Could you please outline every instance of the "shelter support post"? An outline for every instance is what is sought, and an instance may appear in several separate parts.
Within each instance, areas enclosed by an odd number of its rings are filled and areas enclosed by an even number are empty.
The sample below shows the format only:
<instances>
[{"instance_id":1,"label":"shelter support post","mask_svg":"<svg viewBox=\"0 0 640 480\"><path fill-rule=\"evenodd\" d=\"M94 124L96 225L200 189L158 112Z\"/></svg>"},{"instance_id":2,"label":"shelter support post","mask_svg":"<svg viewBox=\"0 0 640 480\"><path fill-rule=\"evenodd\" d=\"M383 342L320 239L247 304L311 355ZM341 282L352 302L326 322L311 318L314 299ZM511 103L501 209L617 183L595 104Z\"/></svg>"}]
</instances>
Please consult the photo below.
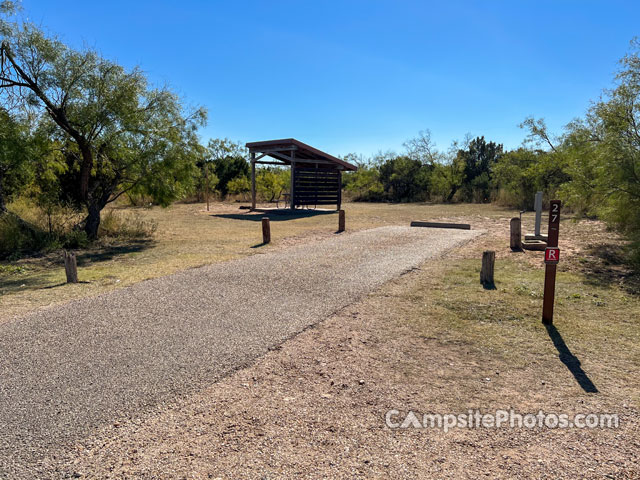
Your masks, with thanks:
<instances>
[{"instance_id":1,"label":"shelter support post","mask_svg":"<svg viewBox=\"0 0 640 480\"><path fill-rule=\"evenodd\" d=\"M295 151L291 151L291 164L290 187L290 206L291 210L295 210L296 203L295 198L295 193L294 189L295 185L295 181L294 176L295 178Z\"/></svg>"},{"instance_id":2,"label":"shelter support post","mask_svg":"<svg viewBox=\"0 0 640 480\"><path fill-rule=\"evenodd\" d=\"M255 152L250 152L251 174L251 196L252 200L251 207L253 211L256 207L256 166L255 168L256 161L255 156L256 158Z\"/></svg>"},{"instance_id":3,"label":"shelter support post","mask_svg":"<svg viewBox=\"0 0 640 480\"><path fill-rule=\"evenodd\" d=\"M342 193L342 171L338 169L338 195L337 210L341 212L341 203L342 197L341 199Z\"/></svg>"}]
</instances>

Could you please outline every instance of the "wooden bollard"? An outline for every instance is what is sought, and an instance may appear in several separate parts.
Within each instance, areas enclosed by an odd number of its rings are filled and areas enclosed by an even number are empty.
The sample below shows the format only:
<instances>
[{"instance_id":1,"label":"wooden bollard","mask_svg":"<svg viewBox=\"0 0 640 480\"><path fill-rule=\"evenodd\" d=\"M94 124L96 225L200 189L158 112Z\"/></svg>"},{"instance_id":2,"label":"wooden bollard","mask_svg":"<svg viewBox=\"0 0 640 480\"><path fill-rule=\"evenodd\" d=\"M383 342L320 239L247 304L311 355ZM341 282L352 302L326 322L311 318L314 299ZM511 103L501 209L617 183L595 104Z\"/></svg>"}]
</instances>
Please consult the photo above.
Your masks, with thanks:
<instances>
[{"instance_id":1,"label":"wooden bollard","mask_svg":"<svg viewBox=\"0 0 640 480\"><path fill-rule=\"evenodd\" d=\"M75 254L71 252L64 251L64 256L65 270L67 283L78 283L77 263Z\"/></svg>"},{"instance_id":2,"label":"wooden bollard","mask_svg":"<svg viewBox=\"0 0 640 480\"><path fill-rule=\"evenodd\" d=\"M494 251L483 251L482 264L480 275L480 280L481 284L487 288L494 288L494 275L495 253Z\"/></svg>"},{"instance_id":3,"label":"wooden bollard","mask_svg":"<svg viewBox=\"0 0 640 480\"><path fill-rule=\"evenodd\" d=\"M271 238L270 231L270 221L268 217L263 217L262 220L262 226L263 244L267 244L270 243Z\"/></svg>"},{"instance_id":4,"label":"wooden bollard","mask_svg":"<svg viewBox=\"0 0 640 480\"><path fill-rule=\"evenodd\" d=\"M522 251L521 228L521 220L517 217L513 217L510 222L510 247L512 251Z\"/></svg>"},{"instance_id":5,"label":"wooden bollard","mask_svg":"<svg viewBox=\"0 0 640 480\"><path fill-rule=\"evenodd\" d=\"M345 211L341 209L340 211L339 209L339 221L338 232L344 232L345 230Z\"/></svg>"}]
</instances>

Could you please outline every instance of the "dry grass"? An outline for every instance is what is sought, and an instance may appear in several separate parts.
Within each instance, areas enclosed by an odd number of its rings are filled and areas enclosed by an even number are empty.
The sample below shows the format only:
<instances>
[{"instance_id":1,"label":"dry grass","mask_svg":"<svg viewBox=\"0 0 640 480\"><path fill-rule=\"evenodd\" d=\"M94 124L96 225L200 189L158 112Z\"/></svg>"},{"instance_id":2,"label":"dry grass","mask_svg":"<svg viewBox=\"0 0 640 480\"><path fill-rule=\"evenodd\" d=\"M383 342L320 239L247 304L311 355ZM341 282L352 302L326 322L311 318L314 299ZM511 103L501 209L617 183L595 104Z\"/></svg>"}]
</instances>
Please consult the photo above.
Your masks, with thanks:
<instances>
[{"instance_id":1,"label":"dry grass","mask_svg":"<svg viewBox=\"0 0 640 480\"><path fill-rule=\"evenodd\" d=\"M287 217L272 217L272 243L265 247L251 249L262 241L259 220L263 214L251 214L239 209L239 205L216 203L208 213L202 204L177 204L165 209L159 207L118 209L120 215L127 215L155 226L155 235L149 240L112 241L108 238L99 245L79 252L79 274L82 284L66 285L61 251L40 257L0 263L0 321L36 309L90 295L94 295L135 283L147 279L170 274L180 270L257 253L274 248L283 248L294 243L333 235L337 227L337 215L331 214L283 220ZM405 225L412 220L465 215L478 222L491 218L506 218L510 212L498 207L482 205L372 204L351 203L344 206L347 213L347 229L357 230L387 225Z\"/></svg>"}]
</instances>

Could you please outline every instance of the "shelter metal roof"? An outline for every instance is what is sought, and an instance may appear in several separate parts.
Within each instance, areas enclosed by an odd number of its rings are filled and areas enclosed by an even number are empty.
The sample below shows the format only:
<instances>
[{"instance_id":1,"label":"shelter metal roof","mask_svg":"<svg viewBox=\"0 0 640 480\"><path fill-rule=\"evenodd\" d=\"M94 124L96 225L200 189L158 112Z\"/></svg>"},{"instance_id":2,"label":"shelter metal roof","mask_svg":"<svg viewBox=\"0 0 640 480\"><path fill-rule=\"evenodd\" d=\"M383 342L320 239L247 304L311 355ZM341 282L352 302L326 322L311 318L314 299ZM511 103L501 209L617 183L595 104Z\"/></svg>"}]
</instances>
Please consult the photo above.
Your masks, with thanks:
<instances>
[{"instance_id":1,"label":"shelter metal roof","mask_svg":"<svg viewBox=\"0 0 640 480\"><path fill-rule=\"evenodd\" d=\"M283 162L285 164L290 165L293 157L294 162L317 164L322 164L330 168L353 171L358 170L356 166L290 137L289 139L284 139L272 140L246 143L246 146L250 152L257 153L261 153Z\"/></svg>"}]
</instances>

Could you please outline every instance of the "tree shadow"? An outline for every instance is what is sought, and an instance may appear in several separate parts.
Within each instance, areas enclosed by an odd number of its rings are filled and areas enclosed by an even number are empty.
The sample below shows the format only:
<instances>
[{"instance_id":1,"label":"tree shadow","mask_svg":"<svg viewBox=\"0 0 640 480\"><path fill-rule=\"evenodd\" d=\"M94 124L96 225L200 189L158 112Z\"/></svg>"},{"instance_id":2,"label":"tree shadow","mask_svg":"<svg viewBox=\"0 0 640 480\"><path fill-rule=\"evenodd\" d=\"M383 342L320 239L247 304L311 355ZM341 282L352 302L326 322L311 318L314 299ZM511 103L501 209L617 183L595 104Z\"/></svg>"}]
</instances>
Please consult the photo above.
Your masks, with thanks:
<instances>
[{"instance_id":1,"label":"tree shadow","mask_svg":"<svg viewBox=\"0 0 640 480\"><path fill-rule=\"evenodd\" d=\"M277 222L317 216L322 215L330 215L335 214L338 212L325 210L320 211L316 210L297 210L294 212L289 213L283 209L278 211L258 212L252 212L233 214L213 214L210 216L219 218L260 222L263 217L268 217L271 222Z\"/></svg>"},{"instance_id":2,"label":"tree shadow","mask_svg":"<svg viewBox=\"0 0 640 480\"><path fill-rule=\"evenodd\" d=\"M86 266L87 264L112 260L116 257L127 254L140 252L152 246L153 241L149 240L139 240L133 242L122 244L103 247L93 250L78 251L76 256L78 266Z\"/></svg>"},{"instance_id":3,"label":"tree shadow","mask_svg":"<svg viewBox=\"0 0 640 480\"><path fill-rule=\"evenodd\" d=\"M626 293L636 296L640 296L640 274L633 269L629 264L628 252L625 245L619 244L600 243L589 245L587 250L588 256L582 262L581 269L585 276L585 283L592 286L608 288L614 285L618 286L623 289Z\"/></svg>"},{"instance_id":4,"label":"tree shadow","mask_svg":"<svg viewBox=\"0 0 640 480\"><path fill-rule=\"evenodd\" d=\"M52 284L52 273L59 271L64 265L62 251L58 250L44 255L32 256L17 260L15 264L25 267L25 271L21 273L0 275L0 293L6 293L25 290L52 289L67 284L63 283ZM130 253L140 252L152 246L154 241L148 240L138 240L120 244L105 246L91 246L83 250L75 250L78 267L85 268L93 264L105 262ZM82 281L78 283L88 283Z\"/></svg>"},{"instance_id":5,"label":"tree shadow","mask_svg":"<svg viewBox=\"0 0 640 480\"><path fill-rule=\"evenodd\" d=\"M552 323L548 325L545 325L547 332L559 354L559 359L567 367L583 390L588 393L598 393L598 390L581 367L581 363L577 357L571 352L558 331Z\"/></svg>"}]
</instances>

